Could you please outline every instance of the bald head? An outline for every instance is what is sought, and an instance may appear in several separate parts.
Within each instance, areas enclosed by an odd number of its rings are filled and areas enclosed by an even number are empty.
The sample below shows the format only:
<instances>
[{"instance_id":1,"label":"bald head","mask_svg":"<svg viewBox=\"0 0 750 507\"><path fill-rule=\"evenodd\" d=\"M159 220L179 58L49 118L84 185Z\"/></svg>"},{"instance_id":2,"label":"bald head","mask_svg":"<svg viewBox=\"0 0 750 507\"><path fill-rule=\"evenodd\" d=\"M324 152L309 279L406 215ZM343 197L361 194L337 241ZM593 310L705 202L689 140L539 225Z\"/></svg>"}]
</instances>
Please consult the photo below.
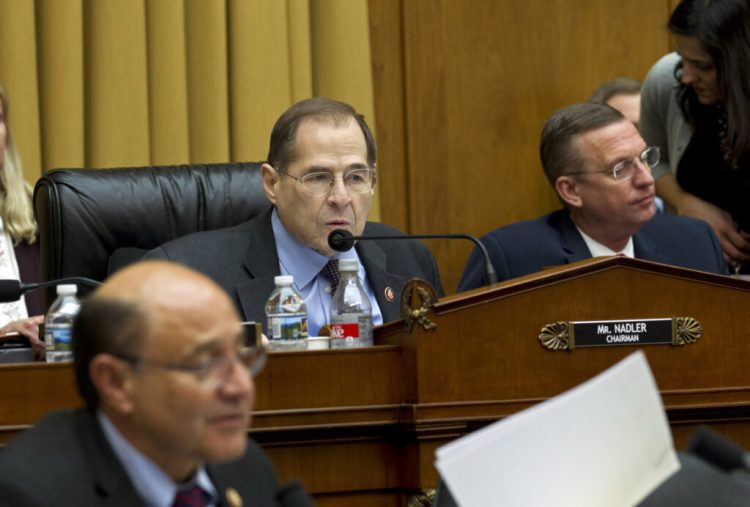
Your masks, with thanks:
<instances>
[{"instance_id":1,"label":"bald head","mask_svg":"<svg viewBox=\"0 0 750 507\"><path fill-rule=\"evenodd\" d=\"M89 407L100 409L128 442L151 460L176 482L182 482L191 477L202 463L218 463L236 459L244 453L247 441L246 433L255 394L254 384L244 359L244 337L236 310L228 295L212 280L188 268L162 261L147 261L127 267L110 278L83 305L74 325L73 344L75 367L79 388Z\"/></svg>"},{"instance_id":2,"label":"bald head","mask_svg":"<svg viewBox=\"0 0 750 507\"><path fill-rule=\"evenodd\" d=\"M136 263L117 272L103 283L82 306L73 331L73 349L78 388L84 398L91 407L98 406L99 397L89 377L89 362L100 353L137 355L141 353L148 343L177 325L201 326L203 321L217 315L229 320L240 323L235 307L224 290L208 277L184 266L170 262L153 260Z\"/></svg>"},{"instance_id":3,"label":"bald head","mask_svg":"<svg viewBox=\"0 0 750 507\"><path fill-rule=\"evenodd\" d=\"M155 260L139 262L119 271L109 278L92 296L93 300L103 299L142 306L150 311L171 309L177 311L211 302L214 305L219 299L231 307L232 304L225 292L213 280L198 272L179 264Z\"/></svg>"}]
</instances>

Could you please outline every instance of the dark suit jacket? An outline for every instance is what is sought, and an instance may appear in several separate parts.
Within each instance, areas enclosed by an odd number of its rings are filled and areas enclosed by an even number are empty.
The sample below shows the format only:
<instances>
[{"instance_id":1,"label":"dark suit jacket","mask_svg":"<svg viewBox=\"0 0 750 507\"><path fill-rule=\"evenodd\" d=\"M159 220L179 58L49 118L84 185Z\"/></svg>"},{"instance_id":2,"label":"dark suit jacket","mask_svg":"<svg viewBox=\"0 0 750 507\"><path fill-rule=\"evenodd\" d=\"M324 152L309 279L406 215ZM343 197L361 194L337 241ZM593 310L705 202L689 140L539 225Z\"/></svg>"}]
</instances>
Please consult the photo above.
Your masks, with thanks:
<instances>
[{"instance_id":1,"label":"dark suit jacket","mask_svg":"<svg viewBox=\"0 0 750 507\"><path fill-rule=\"evenodd\" d=\"M592 257L585 243L566 210L559 210L534 220L518 222L492 231L480 239L487 249L498 275L498 280L504 280L537 272L545 268L571 263ZM729 273L719 242L709 225L702 221L668 214L657 214L633 236L635 258L643 259L693 269L723 274ZM458 288L459 292L486 285L482 258L476 248L468 260Z\"/></svg>"},{"instance_id":2,"label":"dark suit jacket","mask_svg":"<svg viewBox=\"0 0 750 507\"><path fill-rule=\"evenodd\" d=\"M24 432L0 452L0 507L88 506L130 507L142 504L124 469L109 445L94 413L84 409L52 413L41 420L31 429ZM229 507L225 495L227 488L234 488L244 500L245 505L277 506L276 497L279 486L272 466L265 455L255 443L249 440L246 454L237 461L220 465L207 465L207 471L221 497L221 505Z\"/></svg>"},{"instance_id":3,"label":"dark suit jacket","mask_svg":"<svg viewBox=\"0 0 750 507\"><path fill-rule=\"evenodd\" d=\"M733 474L728 473L690 453L679 453L681 469L666 480L638 505L638 507L740 507L750 505L750 476L744 471L739 471Z\"/></svg>"},{"instance_id":4,"label":"dark suit jacket","mask_svg":"<svg viewBox=\"0 0 750 507\"><path fill-rule=\"evenodd\" d=\"M265 303L274 288L274 277L281 274L271 222L272 209L247 222L230 228L191 234L169 242L149 252L145 258L172 260L189 266L211 277L233 297L238 308L246 320L265 322ZM356 247L385 322L400 319L400 299L403 287L413 277L421 278L429 282L442 297L443 291L437 266L430 252L420 241L404 239L400 240L379 240L359 241ZM395 236L403 235L398 230L380 223L368 222L362 235ZM386 297L386 289L391 289L394 296L391 300Z\"/></svg>"}]
</instances>

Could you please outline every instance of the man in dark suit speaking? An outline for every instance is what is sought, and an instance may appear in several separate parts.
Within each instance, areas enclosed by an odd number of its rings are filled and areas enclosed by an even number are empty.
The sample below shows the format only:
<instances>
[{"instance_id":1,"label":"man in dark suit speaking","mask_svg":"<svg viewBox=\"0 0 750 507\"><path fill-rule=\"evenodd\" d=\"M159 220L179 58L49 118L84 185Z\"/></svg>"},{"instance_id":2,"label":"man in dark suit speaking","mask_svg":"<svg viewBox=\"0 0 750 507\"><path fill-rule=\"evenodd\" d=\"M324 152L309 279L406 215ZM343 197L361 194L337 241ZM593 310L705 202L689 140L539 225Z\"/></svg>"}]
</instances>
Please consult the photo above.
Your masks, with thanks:
<instances>
[{"instance_id":1,"label":"man in dark suit speaking","mask_svg":"<svg viewBox=\"0 0 750 507\"><path fill-rule=\"evenodd\" d=\"M0 452L0 505L9 507L74 506L215 506L238 507L242 505L286 506L289 488L279 488L274 471L261 449L246 437L255 391L252 375L260 371L265 357L261 348L245 348L244 335L234 305L221 288L205 276L180 265L159 261L137 263L116 273L84 303L73 329L74 364L78 388L88 407L49 414ZM307 494L298 490L299 505L313 505Z\"/></svg>"},{"instance_id":2,"label":"man in dark suit speaking","mask_svg":"<svg viewBox=\"0 0 750 507\"><path fill-rule=\"evenodd\" d=\"M230 293L247 320L264 321L264 305L274 286L274 275L293 275L295 284L307 303L309 333L314 336L328 322L332 283L327 266L334 268L338 259L349 258L358 259L360 267L359 276L372 304L374 324L400 319L400 297L403 286L413 277L425 279L442 295L442 289L436 264L426 246L415 240L360 241L354 249L339 254L328 246L327 239L331 231L342 228L356 235L386 236L400 235L399 231L384 225L366 221L376 180L376 146L371 132L363 118L349 105L329 99L313 98L293 104L277 121L272 131L267 162L261 166L265 193L273 206L265 213L248 222L230 228L193 234L167 243L147 254L147 258L171 259L190 266L210 276Z\"/></svg>"},{"instance_id":3,"label":"man in dark suit speaking","mask_svg":"<svg viewBox=\"0 0 750 507\"><path fill-rule=\"evenodd\" d=\"M544 173L565 208L534 220L516 223L492 231L481 239L489 253L501 281L536 272L545 268L574 262L595 256L619 254L694 269L724 274L729 272L718 241L708 224L697 220L665 214L655 214L654 185L651 169L659 160L659 150L646 145L634 125L616 110L604 104L580 103L560 109L550 117L543 128L540 151ZM457 291L463 291L485 285L482 258L475 249L468 261Z\"/></svg>"}]
</instances>

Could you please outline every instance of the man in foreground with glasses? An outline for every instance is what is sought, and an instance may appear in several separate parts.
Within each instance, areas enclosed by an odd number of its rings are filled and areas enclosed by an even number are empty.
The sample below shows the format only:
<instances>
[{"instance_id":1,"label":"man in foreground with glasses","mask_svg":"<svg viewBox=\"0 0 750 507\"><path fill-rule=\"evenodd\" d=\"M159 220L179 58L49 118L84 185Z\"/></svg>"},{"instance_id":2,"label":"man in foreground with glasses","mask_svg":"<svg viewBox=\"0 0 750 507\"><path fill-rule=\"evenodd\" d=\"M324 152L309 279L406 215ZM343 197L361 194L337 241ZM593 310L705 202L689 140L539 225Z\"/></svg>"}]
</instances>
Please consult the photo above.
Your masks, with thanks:
<instances>
[{"instance_id":1,"label":"man in foreground with glasses","mask_svg":"<svg viewBox=\"0 0 750 507\"><path fill-rule=\"evenodd\" d=\"M158 261L136 263L111 276L83 305L73 329L74 363L77 385L87 408L50 414L0 452L0 505L17 507L51 505L95 505L198 506L287 505L276 500L280 489L271 465L260 448L246 437L255 393L253 378L262 368L266 356L263 348L248 347L234 305L221 288L205 276L177 264Z\"/></svg>"},{"instance_id":2,"label":"man in foreground with glasses","mask_svg":"<svg viewBox=\"0 0 750 507\"><path fill-rule=\"evenodd\" d=\"M264 305L274 286L274 275L293 275L295 285L307 303L309 335L314 336L329 320L329 306L335 282L331 271L335 272L338 259L356 259L359 263L359 277L372 305L373 324L400 319L400 298L403 286L414 276L430 282L440 296L443 292L437 267L429 250L417 240L379 240L363 241L347 252L337 253L328 244L328 236L333 230L344 229L356 236L400 236L400 232L385 225L367 221L377 176L375 140L363 117L347 104L324 98L312 98L294 104L284 112L273 127L267 162L261 166L265 192L273 206L265 213L246 223L227 229L197 233L172 241L150 252L147 257L174 260L188 265L210 276L229 292L247 320L264 321Z\"/></svg>"},{"instance_id":3,"label":"man in foreground with glasses","mask_svg":"<svg viewBox=\"0 0 750 507\"><path fill-rule=\"evenodd\" d=\"M660 161L658 148L648 147L633 124L618 111L607 105L598 103L580 103L560 109L547 120L542 133L540 152L543 169L548 180L557 193L564 208L534 220L516 223L494 230L482 238L494 264L500 281L536 272L548 267L571 263L595 256L622 255L699 270L725 274L729 273L718 240L708 225L701 221L673 215L655 214L654 183L650 169ZM485 285L482 258L475 250L467 262L458 290L463 291Z\"/></svg>"}]
</instances>

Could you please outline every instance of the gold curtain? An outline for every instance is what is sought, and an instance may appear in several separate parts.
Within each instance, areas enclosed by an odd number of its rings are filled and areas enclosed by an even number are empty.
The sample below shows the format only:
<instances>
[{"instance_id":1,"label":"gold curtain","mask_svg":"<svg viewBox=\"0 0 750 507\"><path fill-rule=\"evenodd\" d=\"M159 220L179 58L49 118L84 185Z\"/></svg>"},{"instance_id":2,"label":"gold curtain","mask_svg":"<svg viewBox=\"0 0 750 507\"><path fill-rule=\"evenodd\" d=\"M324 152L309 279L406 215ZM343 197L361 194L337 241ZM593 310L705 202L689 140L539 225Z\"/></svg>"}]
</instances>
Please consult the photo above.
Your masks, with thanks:
<instances>
[{"instance_id":1,"label":"gold curtain","mask_svg":"<svg viewBox=\"0 0 750 507\"><path fill-rule=\"evenodd\" d=\"M10 123L28 181L33 183L43 171L63 167L107 167L264 160L272 123L293 102L311 96L325 96L348 102L367 117L371 128L375 131L367 0L0 0L0 81L5 87L11 102ZM377 197L370 218L380 218Z\"/></svg>"}]
</instances>

